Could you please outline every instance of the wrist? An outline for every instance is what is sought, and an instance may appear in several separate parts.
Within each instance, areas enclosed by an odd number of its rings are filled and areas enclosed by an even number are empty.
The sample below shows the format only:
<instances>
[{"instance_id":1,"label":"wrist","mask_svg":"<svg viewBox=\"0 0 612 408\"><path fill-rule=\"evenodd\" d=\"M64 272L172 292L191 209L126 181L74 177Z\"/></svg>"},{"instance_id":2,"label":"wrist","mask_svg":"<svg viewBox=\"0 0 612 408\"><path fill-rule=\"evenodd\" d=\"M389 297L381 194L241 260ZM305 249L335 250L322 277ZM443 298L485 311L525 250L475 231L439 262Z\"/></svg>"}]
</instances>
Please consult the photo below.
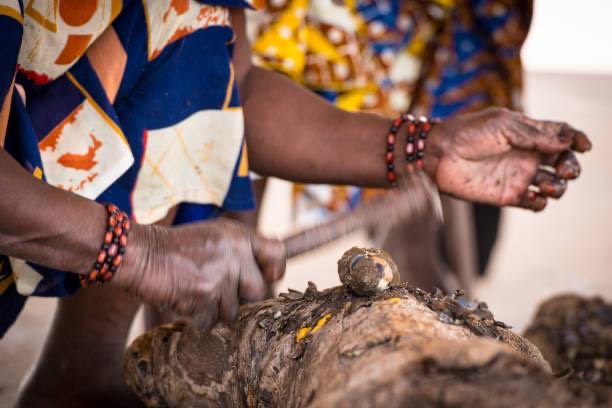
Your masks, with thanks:
<instances>
[{"instance_id":1,"label":"wrist","mask_svg":"<svg viewBox=\"0 0 612 408\"><path fill-rule=\"evenodd\" d=\"M121 267L116 273L111 283L121 287L129 291L136 285L145 271L147 263L152 252L151 249L152 244L153 226L143 225L133 223L131 228L129 240Z\"/></svg>"},{"instance_id":2,"label":"wrist","mask_svg":"<svg viewBox=\"0 0 612 408\"><path fill-rule=\"evenodd\" d=\"M433 127L428 136L427 142L425 146L424 165L423 169L428 176L437 184L437 174L440 161L443 156L449 142L449 138L445 128L445 122L439 122Z\"/></svg>"},{"instance_id":3,"label":"wrist","mask_svg":"<svg viewBox=\"0 0 612 408\"><path fill-rule=\"evenodd\" d=\"M438 165L448 142L443 122L436 122L430 129L426 131L426 137L419 143L420 125L408 121L402 124L399 129L398 135L404 136L398 138L394 148L395 168L400 177L406 177L416 170L423 170L435 183L437 175ZM423 149L421 154L419 154L419 147ZM412 145L410 150L408 145L410 142ZM408 130L412 125L412 131ZM409 143L408 138L412 135ZM418 164L419 158L422 162Z\"/></svg>"}]
</instances>

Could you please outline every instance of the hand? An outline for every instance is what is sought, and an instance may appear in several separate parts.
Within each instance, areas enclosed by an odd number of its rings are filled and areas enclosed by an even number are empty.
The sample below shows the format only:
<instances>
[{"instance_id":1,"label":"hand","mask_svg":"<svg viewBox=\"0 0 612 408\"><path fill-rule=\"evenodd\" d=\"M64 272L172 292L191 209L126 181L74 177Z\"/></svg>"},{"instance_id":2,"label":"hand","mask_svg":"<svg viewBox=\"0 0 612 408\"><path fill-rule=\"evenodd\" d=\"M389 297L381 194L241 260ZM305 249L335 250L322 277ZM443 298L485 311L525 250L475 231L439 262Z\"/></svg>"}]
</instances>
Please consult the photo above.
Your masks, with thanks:
<instances>
[{"instance_id":1,"label":"hand","mask_svg":"<svg viewBox=\"0 0 612 408\"><path fill-rule=\"evenodd\" d=\"M131 233L124 264L112 281L147 302L159 306L169 306L180 315L191 317L194 323L204 330L210 328L219 319L229 323L237 316L240 300L253 301L263 300L266 292L264 280L270 282L280 279L285 271L285 249L282 242L261 237L239 223L222 219L176 227L146 226L135 225Z\"/></svg>"},{"instance_id":2,"label":"hand","mask_svg":"<svg viewBox=\"0 0 612 408\"><path fill-rule=\"evenodd\" d=\"M565 192L568 180L574 179L580 175L580 166L574 153L591 150L591 143L585 134L564 123L530 119L521 113L500 109L488 109L476 113L460 115L439 124L431 131L427 149L432 155L425 167L434 178L441 192L453 195L459 198L501 206L517 206L537 211L544 209L548 198L559 198Z\"/></svg>"}]
</instances>

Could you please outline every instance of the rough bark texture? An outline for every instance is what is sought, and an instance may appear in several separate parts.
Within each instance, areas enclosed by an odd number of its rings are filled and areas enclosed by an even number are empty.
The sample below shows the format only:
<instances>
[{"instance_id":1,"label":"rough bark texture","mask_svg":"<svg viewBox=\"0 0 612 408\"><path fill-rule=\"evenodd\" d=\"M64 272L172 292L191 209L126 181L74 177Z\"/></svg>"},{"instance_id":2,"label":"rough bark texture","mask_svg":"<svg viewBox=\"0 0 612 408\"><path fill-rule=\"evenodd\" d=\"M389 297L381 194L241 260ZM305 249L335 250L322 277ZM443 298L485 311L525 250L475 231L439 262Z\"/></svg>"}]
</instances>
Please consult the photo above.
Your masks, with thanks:
<instances>
[{"instance_id":1,"label":"rough bark texture","mask_svg":"<svg viewBox=\"0 0 612 408\"><path fill-rule=\"evenodd\" d=\"M598 297L586 298L570 294L566 294L551 298L540 306L532 322L525 333L525 337L539 347L545 357L550 363L555 374L568 388L581 397L583 402L612 406L612 305Z\"/></svg>"},{"instance_id":2,"label":"rough bark texture","mask_svg":"<svg viewBox=\"0 0 612 408\"><path fill-rule=\"evenodd\" d=\"M383 406L387 408L412 406L477 407L545 407L610 406L612 307L599 299L587 300L570 296L556 298L543 305L527 333L543 350L557 372L570 373L556 380L548 363L534 345L496 320L485 304L467 301L460 290L447 297L436 289L430 293L405 285L397 285L397 269L387 253L373 249L351 248L337 264L343 286L319 292L312 282L305 292L290 291L276 299L242 307L238 320L232 326L218 325L207 334L183 323L161 326L138 338L127 351L125 369L127 382L148 405L154 407L328 407L332 406L359 407Z\"/></svg>"},{"instance_id":3,"label":"rough bark texture","mask_svg":"<svg viewBox=\"0 0 612 408\"><path fill-rule=\"evenodd\" d=\"M319 292L312 284L305 293L291 292L275 299L242 308L238 321L231 328L220 324L210 333L202 334L182 322L159 327L138 338L126 354L126 376L129 384L149 406L179 406L190 407L213 406L237 407L244 406L387 406L420 406L434 404L449 406L513 406L525 402L556 407L563 398L547 405L545 397L552 384L548 365L534 346L496 321L483 304L470 304L458 294L446 298L439 291L429 294L415 288L400 286L370 297L358 297L343 286Z\"/></svg>"}]
</instances>

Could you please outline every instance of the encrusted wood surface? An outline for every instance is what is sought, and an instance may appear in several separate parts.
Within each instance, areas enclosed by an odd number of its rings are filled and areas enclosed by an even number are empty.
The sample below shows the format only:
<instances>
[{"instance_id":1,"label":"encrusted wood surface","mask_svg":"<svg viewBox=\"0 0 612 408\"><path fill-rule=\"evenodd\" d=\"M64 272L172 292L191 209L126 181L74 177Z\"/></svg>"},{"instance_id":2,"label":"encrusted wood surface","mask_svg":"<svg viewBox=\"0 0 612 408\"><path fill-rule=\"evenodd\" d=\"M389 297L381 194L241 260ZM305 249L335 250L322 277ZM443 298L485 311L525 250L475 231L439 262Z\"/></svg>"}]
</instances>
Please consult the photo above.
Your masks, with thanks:
<instances>
[{"instance_id":1,"label":"encrusted wood surface","mask_svg":"<svg viewBox=\"0 0 612 408\"><path fill-rule=\"evenodd\" d=\"M400 286L370 297L358 297L343 286L320 292L312 284L304 293L291 291L279 298L243 307L238 320L231 328L220 324L206 335L183 323L158 327L135 340L126 355L126 377L129 384L149 406L192 407L216 406L225 407L292 407L441 406L577 406L573 396L555 388L547 364L536 347L495 320L484 304L471 304L459 295L444 296L438 291L430 294L407 286Z\"/></svg>"},{"instance_id":2,"label":"encrusted wood surface","mask_svg":"<svg viewBox=\"0 0 612 408\"><path fill-rule=\"evenodd\" d=\"M612 305L599 297L587 298L572 294L557 295L541 304L533 320L525 333L526 337L539 347L545 357L550 363L555 374L566 387L581 397L582 402L594 405L612 406Z\"/></svg>"}]
</instances>

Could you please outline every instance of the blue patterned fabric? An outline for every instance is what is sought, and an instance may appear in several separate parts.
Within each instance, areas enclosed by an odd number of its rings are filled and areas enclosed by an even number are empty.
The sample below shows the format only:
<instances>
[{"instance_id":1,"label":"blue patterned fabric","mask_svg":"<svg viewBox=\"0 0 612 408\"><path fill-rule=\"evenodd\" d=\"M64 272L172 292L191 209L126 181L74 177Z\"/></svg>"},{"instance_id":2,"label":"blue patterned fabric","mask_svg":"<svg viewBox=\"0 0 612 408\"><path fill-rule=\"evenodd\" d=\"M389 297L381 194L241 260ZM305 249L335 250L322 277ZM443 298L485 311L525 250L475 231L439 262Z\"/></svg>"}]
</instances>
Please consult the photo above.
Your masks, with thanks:
<instances>
[{"instance_id":1,"label":"blue patterned fabric","mask_svg":"<svg viewBox=\"0 0 612 408\"><path fill-rule=\"evenodd\" d=\"M179 6L169 0L106 2L88 16L66 14L49 7L50 15L44 15L44 8L24 12L22 3L0 0L0 31L3 41L0 73L0 100L4 100L18 66L16 81L26 90L26 106L17 93L13 94L9 124L4 148L26 169L46 182L100 202L113 202L138 222L151 223L163 218L171 208L177 206L176 224L205 220L217 216L224 210L246 210L254 207L243 135L242 111L231 64L234 36L227 7L250 7L249 3L237 0L226 0L178 2ZM80 288L77 275L51 269L2 256L0 260L0 338L16 319L28 296L64 296ZM113 29L126 57L125 69L114 104L110 102L85 52L104 31ZM1 14L3 4L17 12L21 19ZM121 9L103 9L111 4L121 4ZM84 38L88 39L85 48L80 45ZM73 25L80 28L76 38ZM27 28L22 34L23 18Z\"/></svg>"}]
</instances>

